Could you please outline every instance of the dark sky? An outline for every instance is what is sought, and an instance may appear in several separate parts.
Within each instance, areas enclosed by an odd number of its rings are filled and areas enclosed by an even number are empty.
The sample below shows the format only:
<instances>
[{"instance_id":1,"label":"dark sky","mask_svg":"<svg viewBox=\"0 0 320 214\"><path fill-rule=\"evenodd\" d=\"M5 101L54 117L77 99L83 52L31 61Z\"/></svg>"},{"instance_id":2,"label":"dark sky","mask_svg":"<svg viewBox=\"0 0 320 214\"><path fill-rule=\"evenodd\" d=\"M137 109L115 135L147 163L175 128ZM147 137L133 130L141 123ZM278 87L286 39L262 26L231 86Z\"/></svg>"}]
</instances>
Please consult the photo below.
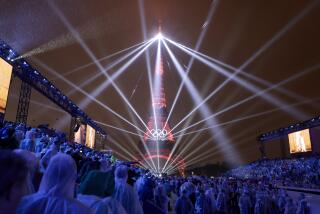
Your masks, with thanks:
<instances>
[{"instance_id":1,"label":"dark sky","mask_svg":"<svg viewBox=\"0 0 320 214\"><path fill-rule=\"evenodd\" d=\"M249 74L275 84L300 73L301 76L283 85L280 90L287 90L291 92L291 96L275 90L244 103L219 115L216 119L220 124L246 116L293 104L300 103L294 106L295 110L285 108L245 120L220 126L228 138L223 144L230 144L240 156L243 162L255 161L260 155L256 138L261 133L307 119L319 114L320 98L319 67L305 74L300 72L320 63L320 2L295 0L279 1L258 1L254 0L236 1L219 1L209 25L204 24L212 1L206 0L145 0L145 12L147 37L151 38L157 31L159 20L161 20L163 34L171 39L189 47L194 48L201 31L207 28L207 32L198 51L238 68L279 32L283 31L282 35L269 46L243 70ZM45 64L74 84L78 85L99 72L98 66L92 65L70 74L70 71L92 61L47 2L42 0L22 1L14 0L6 1L0 0L0 37L22 54L28 53L34 49L42 51L27 60L66 94L74 88L55 75L42 65ZM105 0L83 1L57 0L52 2L61 12L98 59L143 41L138 0L119 0L113 1ZM128 99L132 94L130 101L141 117L146 123L150 112L150 97L145 57L142 55L115 82ZM186 161L193 159L192 166L202 165L206 163L226 160L233 155L231 151L218 149L216 139L209 140L215 130L201 132L191 141L195 134L187 135L181 139L181 147L187 146L183 156L201 146L199 150L190 155ZM64 112L54 110L58 107L33 90L28 122L33 125L48 121L53 126L67 131L70 119ZM224 76L196 60L193 65L189 77L204 98L225 80ZM235 82L230 82L206 103L213 114L254 94ZM94 119L136 133L134 128L113 115L92 100L84 110ZM110 85L96 98L131 122L130 111L114 88ZM181 80L168 54L165 53L165 90L169 109L172 104ZM195 107L192 97L184 87L170 119L171 127L176 124ZM133 144L138 142L138 137L105 127L110 136L132 154L136 153ZM9 99L7 119L14 121L20 82L14 78ZM190 57L171 45L170 47L180 62L187 65ZM107 79L102 76L84 88L89 94ZM78 104L87 97L77 90L69 97ZM238 76L250 82L261 90L267 87L240 75ZM191 125L203 118L197 111L191 121ZM206 122L187 130L192 131L207 127ZM100 61L105 67L118 57ZM113 142L108 141L110 147L125 155ZM152 63L155 57L156 44L150 50ZM285 31L282 30L293 20L298 20ZM269 102L267 97L274 97L281 102ZM143 125L136 119L140 128L144 129ZM302 113L294 115L288 111ZM118 66L109 73L117 71ZM212 154L206 158L203 154Z\"/></svg>"}]
</instances>

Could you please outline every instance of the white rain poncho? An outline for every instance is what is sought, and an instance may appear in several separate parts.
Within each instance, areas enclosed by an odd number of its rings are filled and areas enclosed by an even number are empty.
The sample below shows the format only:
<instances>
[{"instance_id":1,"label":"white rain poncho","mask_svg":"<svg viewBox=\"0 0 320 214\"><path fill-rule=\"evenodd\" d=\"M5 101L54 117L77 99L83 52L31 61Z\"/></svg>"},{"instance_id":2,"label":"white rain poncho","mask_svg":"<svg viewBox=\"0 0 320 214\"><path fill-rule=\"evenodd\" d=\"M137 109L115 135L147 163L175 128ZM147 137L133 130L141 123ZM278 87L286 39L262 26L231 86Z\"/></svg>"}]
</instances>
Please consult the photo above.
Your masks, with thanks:
<instances>
[{"instance_id":1,"label":"white rain poncho","mask_svg":"<svg viewBox=\"0 0 320 214\"><path fill-rule=\"evenodd\" d=\"M79 194L78 196L77 194L77 199L82 203L88 207L90 207L94 213L100 213L107 214L111 213L111 209L109 208L107 204L103 203L101 198L97 196L91 195L87 195Z\"/></svg>"},{"instance_id":2,"label":"white rain poncho","mask_svg":"<svg viewBox=\"0 0 320 214\"><path fill-rule=\"evenodd\" d=\"M112 197L108 197L104 199L103 198L102 202L107 205L110 211L110 214L125 214L127 213L123 206L116 200Z\"/></svg>"},{"instance_id":3,"label":"white rain poncho","mask_svg":"<svg viewBox=\"0 0 320 214\"><path fill-rule=\"evenodd\" d=\"M113 214L125 214L127 213L123 207L118 201L111 197L108 197L103 199L97 196L93 195L87 195L79 194L77 197L77 199L88 207L89 207L95 212L93 213Z\"/></svg>"},{"instance_id":4,"label":"white rain poncho","mask_svg":"<svg viewBox=\"0 0 320 214\"><path fill-rule=\"evenodd\" d=\"M169 199L166 192L165 187L162 185L160 185L156 187L155 192L155 197L156 205L160 208L161 208L162 211L164 211L164 213L168 213L168 207Z\"/></svg>"},{"instance_id":5,"label":"white rain poncho","mask_svg":"<svg viewBox=\"0 0 320 214\"><path fill-rule=\"evenodd\" d=\"M56 214L73 213L91 213L91 210L82 204L78 201L74 199L74 193L75 181L77 172L76 169L76 165L74 161L70 156L63 154L59 153L52 158L49 163L48 167L45 172L41 181L40 187L38 192L29 196L25 197L20 204L17 213L31 214L36 213Z\"/></svg>"},{"instance_id":6,"label":"white rain poncho","mask_svg":"<svg viewBox=\"0 0 320 214\"><path fill-rule=\"evenodd\" d=\"M13 151L20 155L26 161L28 169L29 169L28 173L27 182L28 194L32 194L35 192L35 188L32 182L35 174L38 171L39 167L39 161L34 153L33 153L29 151L20 149L17 149Z\"/></svg>"},{"instance_id":7,"label":"white rain poncho","mask_svg":"<svg viewBox=\"0 0 320 214\"><path fill-rule=\"evenodd\" d=\"M143 212L139 199L138 195L136 191L133 187L126 183L127 181L128 174L128 170L126 166L121 165L119 166L118 166L115 172L115 188L113 196L113 198L120 202L128 214L142 214Z\"/></svg>"},{"instance_id":8,"label":"white rain poncho","mask_svg":"<svg viewBox=\"0 0 320 214\"><path fill-rule=\"evenodd\" d=\"M34 152L35 146L34 137L34 133L31 129L30 131L27 131L25 135L25 139L21 140L20 145L20 149L24 150L28 150L29 151Z\"/></svg>"},{"instance_id":9,"label":"white rain poncho","mask_svg":"<svg viewBox=\"0 0 320 214\"><path fill-rule=\"evenodd\" d=\"M49 149L46 151L45 155L41 158L40 163L40 168L42 172L44 172L48 165L51 158L57 154L58 150L55 145L51 145Z\"/></svg>"},{"instance_id":10,"label":"white rain poncho","mask_svg":"<svg viewBox=\"0 0 320 214\"><path fill-rule=\"evenodd\" d=\"M205 193L208 198L210 198L212 210L215 212L216 212L216 200L214 195L215 193L214 194L214 190L213 188L209 188Z\"/></svg>"},{"instance_id":11,"label":"white rain poncho","mask_svg":"<svg viewBox=\"0 0 320 214\"><path fill-rule=\"evenodd\" d=\"M252 205L249 194L248 195L248 191L244 191L240 197L239 200L238 204L240 209L240 213L243 214L249 213L252 206Z\"/></svg>"}]
</instances>

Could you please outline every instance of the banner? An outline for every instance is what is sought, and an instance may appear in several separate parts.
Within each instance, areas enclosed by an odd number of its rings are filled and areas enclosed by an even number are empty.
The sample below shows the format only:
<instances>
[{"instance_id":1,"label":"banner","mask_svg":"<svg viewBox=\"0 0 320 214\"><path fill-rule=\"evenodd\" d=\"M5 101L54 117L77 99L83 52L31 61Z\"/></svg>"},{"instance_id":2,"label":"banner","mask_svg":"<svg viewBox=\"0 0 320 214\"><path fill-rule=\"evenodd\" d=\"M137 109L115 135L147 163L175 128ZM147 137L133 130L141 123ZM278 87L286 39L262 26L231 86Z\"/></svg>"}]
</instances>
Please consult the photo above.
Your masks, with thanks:
<instances>
[{"instance_id":1,"label":"banner","mask_svg":"<svg viewBox=\"0 0 320 214\"><path fill-rule=\"evenodd\" d=\"M4 115L6 107L8 95L10 84L12 72L12 66L2 59L0 57L0 114Z\"/></svg>"},{"instance_id":2,"label":"banner","mask_svg":"<svg viewBox=\"0 0 320 214\"><path fill-rule=\"evenodd\" d=\"M86 141L85 145L90 148L94 148L95 140L95 133L96 135L95 128L94 130L91 126L87 125L86 134Z\"/></svg>"},{"instance_id":3,"label":"banner","mask_svg":"<svg viewBox=\"0 0 320 214\"><path fill-rule=\"evenodd\" d=\"M297 132L292 133L288 135L289 141L290 153L295 153L308 152L312 151L311 144L309 129L305 129Z\"/></svg>"}]
</instances>

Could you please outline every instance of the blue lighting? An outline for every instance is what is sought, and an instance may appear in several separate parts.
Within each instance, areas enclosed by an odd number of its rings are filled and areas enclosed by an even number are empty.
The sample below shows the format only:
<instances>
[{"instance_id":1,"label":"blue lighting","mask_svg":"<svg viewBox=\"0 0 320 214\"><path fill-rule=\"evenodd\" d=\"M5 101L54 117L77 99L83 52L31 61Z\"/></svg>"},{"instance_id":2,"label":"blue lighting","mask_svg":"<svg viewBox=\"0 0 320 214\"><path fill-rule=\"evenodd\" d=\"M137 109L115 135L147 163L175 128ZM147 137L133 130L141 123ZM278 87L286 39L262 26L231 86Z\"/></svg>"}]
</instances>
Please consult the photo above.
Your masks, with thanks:
<instances>
[{"instance_id":1,"label":"blue lighting","mask_svg":"<svg viewBox=\"0 0 320 214\"><path fill-rule=\"evenodd\" d=\"M23 58L17 53L8 45L0 39L0 57L7 60L12 62L12 66L20 69L13 69L13 73L23 81L27 82L31 86L47 97L53 102L59 106L67 112L74 117L79 117L84 123L89 125L101 133L105 134L104 130L100 127L90 118L78 107L66 96L62 94L62 92L58 89L46 78L36 70Z\"/></svg>"}]
</instances>

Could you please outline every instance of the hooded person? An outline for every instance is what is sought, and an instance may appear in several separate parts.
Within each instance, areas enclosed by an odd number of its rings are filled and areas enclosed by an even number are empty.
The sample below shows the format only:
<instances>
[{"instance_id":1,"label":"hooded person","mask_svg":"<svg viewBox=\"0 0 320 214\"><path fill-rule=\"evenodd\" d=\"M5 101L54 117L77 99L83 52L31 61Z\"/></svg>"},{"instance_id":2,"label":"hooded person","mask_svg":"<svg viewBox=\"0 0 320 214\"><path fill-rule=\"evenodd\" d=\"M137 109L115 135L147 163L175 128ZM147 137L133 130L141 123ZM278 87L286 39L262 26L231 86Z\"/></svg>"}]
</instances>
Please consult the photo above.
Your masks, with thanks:
<instances>
[{"instance_id":1,"label":"hooded person","mask_svg":"<svg viewBox=\"0 0 320 214\"><path fill-rule=\"evenodd\" d=\"M6 149L10 150L17 149L19 146L19 142L16 137L15 134L15 129L11 127L7 127L9 128L5 128L1 131L0 138L0 149Z\"/></svg>"},{"instance_id":2,"label":"hooded person","mask_svg":"<svg viewBox=\"0 0 320 214\"><path fill-rule=\"evenodd\" d=\"M214 189L211 187L205 192L206 196L210 199L211 204L211 208L215 214L216 208L216 202Z\"/></svg>"},{"instance_id":3,"label":"hooded person","mask_svg":"<svg viewBox=\"0 0 320 214\"><path fill-rule=\"evenodd\" d=\"M163 210L165 214L169 213L168 212L168 209L169 199L166 192L165 187L164 185L158 185L155 189L155 201L157 206Z\"/></svg>"},{"instance_id":4,"label":"hooded person","mask_svg":"<svg viewBox=\"0 0 320 214\"><path fill-rule=\"evenodd\" d=\"M226 212L228 208L227 205L227 196L224 189L220 188L220 190L217 196L216 204L216 208L218 212L222 213Z\"/></svg>"},{"instance_id":5,"label":"hooded person","mask_svg":"<svg viewBox=\"0 0 320 214\"><path fill-rule=\"evenodd\" d=\"M34 140L35 136L35 132L32 128L31 130L27 131L25 135L25 139L21 140L20 145L20 149L27 150L33 152L34 152L35 148L35 144Z\"/></svg>"},{"instance_id":6,"label":"hooded person","mask_svg":"<svg viewBox=\"0 0 320 214\"><path fill-rule=\"evenodd\" d=\"M153 180L149 178L145 177L140 177L135 184L135 186L138 192L139 197L143 210L144 213L146 214L150 213L155 214L162 214L166 212L160 208L157 206L154 193L154 189L155 185Z\"/></svg>"},{"instance_id":7,"label":"hooded person","mask_svg":"<svg viewBox=\"0 0 320 214\"><path fill-rule=\"evenodd\" d=\"M16 212L16 209L19 204L22 197L28 194L27 181L28 172L28 168L25 160L21 156L17 154L12 152L13 151L0 150L0 172L1 170L0 177L0 213L12 214Z\"/></svg>"},{"instance_id":8,"label":"hooded person","mask_svg":"<svg viewBox=\"0 0 320 214\"><path fill-rule=\"evenodd\" d=\"M88 155L88 157L87 158L82 160L81 163L81 169L80 166L80 161L79 163L79 167L80 169L78 175L77 181L82 183L83 181L89 173L90 171L95 170L99 170L100 167L101 169L100 164L96 157L91 157L89 158L90 155ZM77 152L76 152L72 154L77 154ZM75 156L72 157L75 159ZM92 153L88 153L90 154Z\"/></svg>"},{"instance_id":9,"label":"hooded person","mask_svg":"<svg viewBox=\"0 0 320 214\"><path fill-rule=\"evenodd\" d=\"M104 198L99 197L92 192L91 193L90 191L91 195L82 194L86 192L83 192L77 195L77 199L84 204L92 209L95 213L114 214L124 214L128 213L126 211L120 203L112 197L111 196ZM94 179L90 181L94 182Z\"/></svg>"},{"instance_id":10,"label":"hooded person","mask_svg":"<svg viewBox=\"0 0 320 214\"><path fill-rule=\"evenodd\" d=\"M43 173L45 171L49 163L50 159L58 153L58 149L56 145L53 142L49 147L49 148L46 152L44 156L41 158L40 163L40 169Z\"/></svg>"},{"instance_id":11,"label":"hooded person","mask_svg":"<svg viewBox=\"0 0 320 214\"><path fill-rule=\"evenodd\" d=\"M299 214L309 214L310 212L310 208L304 194L302 192L299 197L298 205L296 213Z\"/></svg>"},{"instance_id":12,"label":"hooded person","mask_svg":"<svg viewBox=\"0 0 320 214\"><path fill-rule=\"evenodd\" d=\"M88 175L86 176L84 180L80 185L77 197L77 199L93 210L97 213L125 214L126 212L122 205L118 201L111 197L114 191L115 185L114 177L113 172L108 161L103 160L100 164L100 170L94 170L90 171Z\"/></svg>"},{"instance_id":13,"label":"hooded person","mask_svg":"<svg viewBox=\"0 0 320 214\"><path fill-rule=\"evenodd\" d=\"M37 193L31 195L24 198L21 202L18 208L17 213L31 214L36 213L56 214L73 213L91 213L90 209L78 201L74 199L74 192L76 176L77 172L76 169L76 165L74 161L70 156L60 153L59 153L51 159L47 169L46 170L41 181L40 187Z\"/></svg>"},{"instance_id":14,"label":"hooded person","mask_svg":"<svg viewBox=\"0 0 320 214\"><path fill-rule=\"evenodd\" d=\"M296 207L294 203L293 202L292 198L288 197L286 201L285 209L284 214L295 214L296 212Z\"/></svg>"},{"instance_id":15,"label":"hooded person","mask_svg":"<svg viewBox=\"0 0 320 214\"><path fill-rule=\"evenodd\" d=\"M19 144L20 146L20 142L25 138L25 134L24 131L16 128L15 131L14 136Z\"/></svg>"},{"instance_id":16,"label":"hooded person","mask_svg":"<svg viewBox=\"0 0 320 214\"><path fill-rule=\"evenodd\" d=\"M287 195L285 190L281 189L280 188L279 195L277 202L277 205L281 213L282 212L283 214L285 206L286 202L286 195Z\"/></svg>"},{"instance_id":17,"label":"hooded person","mask_svg":"<svg viewBox=\"0 0 320 214\"><path fill-rule=\"evenodd\" d=\"M256 214L258 214L271 213L267 211L268 209L266 201L265 194L261 191L256 193L256 200L254 208L254 213Z\"/></svg>"},{"instance_id":18,"label":"hooded person","mask_svg":"<svg viewBox=\"0 0 320 214\"><path fill-rule=\"evenodd\" d=\"M197 189L199 189L196 192L196 197L195 210L197 214L209 214L213 213L213 210L211 204L211 199L208 197L206 195L202 187L199 186Z\"/></svg>"},{"instance_id":19,"label":"hooded person","mask_svg":"<svg viewBox=\"0 0 320 214\"><path fill-rule=\"evenodd\" d=\"M246 187L243 191L243 192L240 197L239 200L238 204L240 209L240 214L246 214L250 212L252 205L251 200L249 194L249 192L247 188Z\"/></svg>"},{"instance_id":20,"label":"hooded person","mask_svg":"<svg viewBox=\"0 0 320 214\"><path fill-rule=\"evenodd\" d=\"M43 134L43 135L35 139L35 153L41 153L41 152L46 144L48 143L48 138L47 136Z\"/></svg>"},{"instance_id":21,"label":"hooded person","mask_svg":"<svg viewBox=\"0 0 320 214\"><path fill-rule=\"evenodd\" d=\"M175 206L175 213L178 214L190 214L194 213L194 207L188 195L188 187L190 182L185 182L185 183L181 185L180 190L180 196L177 200Z\"/></svg>"},{"instance_id":22,"label":"hooded person","mask_svg":"<svg viewBox=\"0 0 320 214\"><path fill-rule=\"evenodd\" d=\"M112 170L110 167L110 162L104 160L100 162L100 169L98 170L91 170L83 180L80 185L78 193L82 194L91 195L95 195L102 198L110 196L113 194L115 186L114 175Z\"/></svg>"},{"instance_id":23,"label":"hooded person","mask_svg":"<svg viewBox=\"0 0 320 214\"><path fill-rule=\"evenodd\" d=\"M13 151L20 155L24 160L27 164L28 170L28 180L27 178L28 190L29 194L31 194L35 192L38 187L39 182L37 182L39 177L39 173L38 175L39 169L39 161L34 153L31 152L26 150L17 149Z\"/></svg>"},{"instance_id":24,"label":"hooded person","mask_svg":"<svg viewBox=\"0 0 320 214\"><path fill-rule=\"evenodd\" d=\"M174 209L175 204L178 197L175 186L175 181L170 181L170 187L171 191L169 193L169 211L173 211Z\"/></svg>"},{"instance_id":25,"label":"hooded person","mask_svg":"<svg viewBox=\"0 0 320 214\"><path fill-rule=\"evenodd\" d=\"M116 168L115 173L115 189L112 197L121 203L122 205L125 209L128 214L142 214L143 212L139 199L138 195L134 188L131 185L127 184L128 174L128 169L125 165L121 165Z\"/></svg>"}]
</instances>

